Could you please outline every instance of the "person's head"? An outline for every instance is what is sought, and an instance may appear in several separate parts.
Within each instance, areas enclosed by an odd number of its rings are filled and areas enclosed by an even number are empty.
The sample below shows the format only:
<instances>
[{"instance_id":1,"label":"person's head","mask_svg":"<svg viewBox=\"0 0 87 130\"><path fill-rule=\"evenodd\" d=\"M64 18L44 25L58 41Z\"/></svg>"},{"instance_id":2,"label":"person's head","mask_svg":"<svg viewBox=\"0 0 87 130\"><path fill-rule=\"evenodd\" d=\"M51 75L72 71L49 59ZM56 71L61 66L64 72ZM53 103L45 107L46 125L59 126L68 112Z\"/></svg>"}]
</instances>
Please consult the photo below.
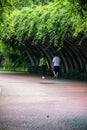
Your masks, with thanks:
<instances>
[{"instance_id":1,"label":"person's head","mask_svg":"<svg viewBox=\"0 0 87 130\"><path fill-rule=\"evenodd\" d=\"M46 55L42 55L43 58L46 59Z\"/></svg>"},{"instance_id":2,"label":"person's head","mask_svg":"<svg viewBox=\"0 0 87 130\"><path fill-rule=\"evenodd\" d=\"M55 52L54 56L58 56L57 52L56 54Z\"/></svg>"}]
</instances>

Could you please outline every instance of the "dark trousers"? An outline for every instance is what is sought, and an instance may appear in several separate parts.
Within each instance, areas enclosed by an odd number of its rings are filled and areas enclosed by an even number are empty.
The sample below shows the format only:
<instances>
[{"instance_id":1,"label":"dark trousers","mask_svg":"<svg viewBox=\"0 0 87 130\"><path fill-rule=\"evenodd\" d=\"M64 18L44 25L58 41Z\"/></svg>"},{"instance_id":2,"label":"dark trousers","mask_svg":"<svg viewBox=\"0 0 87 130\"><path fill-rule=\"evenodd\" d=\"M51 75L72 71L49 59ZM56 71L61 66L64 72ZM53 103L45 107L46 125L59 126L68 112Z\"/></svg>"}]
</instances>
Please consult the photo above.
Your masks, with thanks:
<instances>
[{"instance_id":1,"label":"dark trousers","mask_svg":"<svg viewBox=\"0 0 87 130\"><path fill-rule=\"evenodd\" d=\"M43 65L41 66L42 76L44 76L46 75L46 65Z\"/></svg>"}]
</instances>

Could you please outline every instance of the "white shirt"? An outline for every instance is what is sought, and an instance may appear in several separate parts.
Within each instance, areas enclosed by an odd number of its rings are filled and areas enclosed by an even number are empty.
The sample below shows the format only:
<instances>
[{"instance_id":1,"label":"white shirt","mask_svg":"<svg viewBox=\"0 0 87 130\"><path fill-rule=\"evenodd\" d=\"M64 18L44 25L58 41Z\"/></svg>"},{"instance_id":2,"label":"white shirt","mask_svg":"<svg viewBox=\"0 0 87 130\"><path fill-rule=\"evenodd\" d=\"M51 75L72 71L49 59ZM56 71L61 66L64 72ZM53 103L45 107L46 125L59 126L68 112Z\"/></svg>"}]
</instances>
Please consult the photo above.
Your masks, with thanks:
<instances>
[{"instance_id":1,"label":"white shirt","mask_svg":"<svg viewBox=\"0 0 87 130\"><path fill-rule=\"evenodd\" d=\"M52 61L53 61L53 66L60 66L60 58L57 56L55 56Z\"/></svg>"}]
</instances>

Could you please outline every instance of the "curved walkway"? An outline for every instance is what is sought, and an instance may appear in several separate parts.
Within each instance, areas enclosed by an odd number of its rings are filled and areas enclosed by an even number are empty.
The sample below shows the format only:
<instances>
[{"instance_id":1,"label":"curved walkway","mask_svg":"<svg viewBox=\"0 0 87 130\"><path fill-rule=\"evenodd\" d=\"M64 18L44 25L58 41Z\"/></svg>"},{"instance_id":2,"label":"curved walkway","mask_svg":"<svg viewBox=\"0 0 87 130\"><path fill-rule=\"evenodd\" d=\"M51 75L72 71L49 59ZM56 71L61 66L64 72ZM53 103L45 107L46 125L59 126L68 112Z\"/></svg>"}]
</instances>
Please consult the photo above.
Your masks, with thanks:
<instances>
[{"instance_id":1,"label":"curved walkway","mask_svg":"<svg viewBox=\"0 0 87 130\"><path fill-rule=\"evenodd\" d=\"M74 82L58 80L48 79L43 80L39 77L17 74L6 74L0 73L0 130L87 130L87 83Z\"/></svg>"}]
</instances>

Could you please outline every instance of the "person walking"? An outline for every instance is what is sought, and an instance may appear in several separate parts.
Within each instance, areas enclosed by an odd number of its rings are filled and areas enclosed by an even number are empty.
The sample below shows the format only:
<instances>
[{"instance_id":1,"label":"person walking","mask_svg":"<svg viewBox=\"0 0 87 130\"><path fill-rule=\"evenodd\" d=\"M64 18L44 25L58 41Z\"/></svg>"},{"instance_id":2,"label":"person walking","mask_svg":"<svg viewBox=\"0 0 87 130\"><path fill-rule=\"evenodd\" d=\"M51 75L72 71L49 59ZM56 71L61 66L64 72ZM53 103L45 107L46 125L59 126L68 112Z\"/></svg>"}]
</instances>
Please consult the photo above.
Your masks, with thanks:
<instances>
[{"instance_id":1,"label":"person walking","mask_svg":"<svg viewBox=\"0 0 87 130\"><path fill-rule=\"evenodd\" d=\"M46 72L47 66L49 69L49 65L45 55L44 55L40 58L39 65L41 67L42 75L42 79L45 79Z\"/></svg>"},{"instance_id":2,"label":"person walking","mask_svg":"<svg viewBox=\"0 0 87 130\"><path fill-rule=\"evenodd\" d=\"M57 78L59 75L60 70L60 66L61 60L57 53L56 52L52 60L52 66L53 70L54 78Z\"/></svg>"}]
</instances>

